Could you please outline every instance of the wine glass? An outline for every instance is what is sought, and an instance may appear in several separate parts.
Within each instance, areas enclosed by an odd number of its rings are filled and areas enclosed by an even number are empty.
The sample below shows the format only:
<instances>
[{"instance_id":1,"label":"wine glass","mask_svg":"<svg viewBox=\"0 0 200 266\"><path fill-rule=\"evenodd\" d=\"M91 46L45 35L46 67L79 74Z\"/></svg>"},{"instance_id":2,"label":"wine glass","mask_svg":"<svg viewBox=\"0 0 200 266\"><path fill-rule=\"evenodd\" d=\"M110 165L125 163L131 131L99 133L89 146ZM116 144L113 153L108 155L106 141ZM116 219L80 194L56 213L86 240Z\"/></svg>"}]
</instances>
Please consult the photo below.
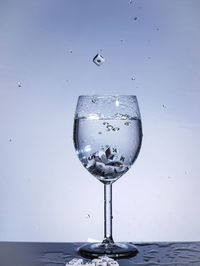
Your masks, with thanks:
<instances>
[{"instance_id":1,"label":"wine glass","mask_svg":"<svg viewBox=\"0 0 200 266\"><path fill-rule=\"evenodd\" d=\"M134 245L126 243L117 243L113 241L112 232L112 184L128 171L136 159L140 150L142 139L142 135L141 118L138 104L136 96L130 95L96 95L90 96L87 95L83 96L79 96L76 109L74 123L74 135L73 133L74 144L77 154L84 167L95 177L104 184L104 239L102 243L91 243L83 245L79 248L79 252L83 257L93 258L106 255L112 258L117 258L130 257L136 255L138 251Z\"/></svg>"}]
</instances>

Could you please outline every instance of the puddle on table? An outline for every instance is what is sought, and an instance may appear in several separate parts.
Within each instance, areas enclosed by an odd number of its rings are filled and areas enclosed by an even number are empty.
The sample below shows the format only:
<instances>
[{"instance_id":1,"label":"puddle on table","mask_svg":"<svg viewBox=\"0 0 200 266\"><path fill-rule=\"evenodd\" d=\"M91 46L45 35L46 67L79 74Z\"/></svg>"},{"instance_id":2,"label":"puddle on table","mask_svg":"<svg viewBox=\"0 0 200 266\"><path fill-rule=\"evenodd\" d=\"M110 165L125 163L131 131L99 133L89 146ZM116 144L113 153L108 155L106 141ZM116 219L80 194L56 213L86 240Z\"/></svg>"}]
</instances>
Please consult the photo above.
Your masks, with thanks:
<instances>
[{"instance_id":1,"label":"puddle on table","mask_svg":"<svg viewBox=\"0 0 200 266\"><path fill-rule=\"evenodd\" d=\"M119 266L145 265L143 266L150 265L148 266L158 265L162 265L169 266L167 265L176 266L184 265L199 266L200 264L200 242L186 243L141 243L134 244L137 248L139 252L136 256L129 259L122 259L118 260ZM74 243L72 248L73 252L69 254L70 253L58 252L53 252L45 253L40 257L40 261L46 266L53 266L64 265L68 262L74 258L82 258L85 263L91 260L83 258L78 254L76 252L78 246L80 246L80 243Z\"/></svg>"},{"instance_id":2,"label":"puddle on table","mask_svg":"<svg viewBox=\"0 0 200 266\"><path fill-rule=\"evenodd\" d=\"M126 266L133 264L131 265L166 265L176 266L185 265L194 265L199 266L200 264L200 243L198 242L194 243L169 243L165 242L167 243L141 243L135 244L139 251L137 255L137 256L127 260L127 261L131 263Z\"/></svg>"},{"instance_id":3,"label":"puddle on table","mask_svg":"<svg viewBox=\"0 0 200 266\"><path fill-rule=\"evenodd\" d=\"M81 257L82 256L77 255L73 255L62 252L49 252L44 254L40 257L40 261L44 263L45 266L53 266L64 265L70 261L74 258L79 258L83 259L84 263L85 263L91 260L89 260Z\"/></svg>"},{"instance_id":4,"label":"puddle on table","mask_svg":"<svg viewBox=\"0 0 200 266\"><path fill-rule=\"evenodd\" d=\"M49 252L51 253L47 253L43 254L40 258L40 261L45 263L51 263L48 265L61 265L59 264L63 265L64 264L73 257L72 255L63 253L64 252ZM46 265L48 264L44 264Z\"/></svg>"}]
</instances>

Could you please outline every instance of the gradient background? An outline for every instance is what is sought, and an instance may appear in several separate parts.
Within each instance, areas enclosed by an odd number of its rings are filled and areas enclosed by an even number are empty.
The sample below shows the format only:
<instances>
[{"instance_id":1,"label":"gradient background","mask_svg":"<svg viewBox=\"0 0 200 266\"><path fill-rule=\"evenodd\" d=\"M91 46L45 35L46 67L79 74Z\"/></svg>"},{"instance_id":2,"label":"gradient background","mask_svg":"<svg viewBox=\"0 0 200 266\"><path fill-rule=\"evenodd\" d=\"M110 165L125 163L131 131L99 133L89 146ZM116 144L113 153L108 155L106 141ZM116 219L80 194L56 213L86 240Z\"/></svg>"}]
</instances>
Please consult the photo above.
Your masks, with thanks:
<instances>
[{"instance_id":1,"label":"gradient background","mask_svg":"<svg viewBox=\"0 0 200 266\"><path fill-rule=\"evenodd\" d=\"M200 100L200 0L134 0L131 5L128 0L45 0L24 1L0 0L0 182L0 240L25 241L87 241L88 237L101 240L103 236L103 185L85 170L76 156L72 140L73 118L78 95L83 94L137 94L142 117L144 138L141 151L137 160L129 172L114 184L113 189L114 237L115 241L153 241L200 240L200 216L199 212L200 200L199 158L200 142L200 114L199 110ZM105 58L105 63L100 68L92 62L93 57L100 52Z\"/></svg>"}]
</instances>

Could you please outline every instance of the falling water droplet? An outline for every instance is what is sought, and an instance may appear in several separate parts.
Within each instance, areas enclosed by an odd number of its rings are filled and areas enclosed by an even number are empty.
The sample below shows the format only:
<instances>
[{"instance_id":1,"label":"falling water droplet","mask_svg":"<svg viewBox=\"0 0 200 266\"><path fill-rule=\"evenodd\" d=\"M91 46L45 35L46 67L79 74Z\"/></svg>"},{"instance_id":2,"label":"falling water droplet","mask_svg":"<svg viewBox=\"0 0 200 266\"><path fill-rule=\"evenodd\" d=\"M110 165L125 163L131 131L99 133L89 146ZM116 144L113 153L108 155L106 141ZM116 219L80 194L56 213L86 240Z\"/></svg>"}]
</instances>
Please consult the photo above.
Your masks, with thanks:
<instances>
[{"instance_id":1,"label":"falling water droplet","mask_svg":"<svg viewBox=\"0 0 200 266\"><path fill-rule=\"evenodd\" d=\"M91 218L90 214L86 214L86 218Z\"/></svg>"},{"instance_id":2,"label":"falling water droplet","mask_svg":"<svg viewBox=\"0 0 200 266\"><path fill-rule=\"evenodd\" d=\"M22 85L20 81L18 81L17 85L19 86L17 87L22 87Z\"/></svg>"}]
</instances>

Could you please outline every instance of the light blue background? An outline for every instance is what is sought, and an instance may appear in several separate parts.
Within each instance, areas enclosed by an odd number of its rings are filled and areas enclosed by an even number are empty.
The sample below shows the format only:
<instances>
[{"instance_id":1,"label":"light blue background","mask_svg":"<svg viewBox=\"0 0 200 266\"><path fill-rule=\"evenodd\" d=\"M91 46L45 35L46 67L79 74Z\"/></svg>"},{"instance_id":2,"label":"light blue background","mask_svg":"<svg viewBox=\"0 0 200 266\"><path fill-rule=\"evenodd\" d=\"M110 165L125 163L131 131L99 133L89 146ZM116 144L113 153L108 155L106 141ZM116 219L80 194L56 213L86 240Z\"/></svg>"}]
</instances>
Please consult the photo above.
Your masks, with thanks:
<instances>
[{"instance_id":1,"label":"light blue background","mask_svg":"<svg viewBox=\"0 0 200 266\"><path fill-rule=\"evenodd\" d=\"M0 0L0 182L0 240L25 241L85 241L89 238L103 239L103 185L88 173L83 167L75 154L72 139L73 118L78 94L132 94L137 95L142 116L144 137L141 151L137 160L131 170L113 185L114 240L118 241L153 241L200 240L200 219L199 210L200 202L199 187L200 113L199 109L200 101L200 0L134 0L131 5L128 0L45 0L24 1ZM91 60L99 52L106 60L102 67L97 67Z\"/></svg>"}]
</instances>

